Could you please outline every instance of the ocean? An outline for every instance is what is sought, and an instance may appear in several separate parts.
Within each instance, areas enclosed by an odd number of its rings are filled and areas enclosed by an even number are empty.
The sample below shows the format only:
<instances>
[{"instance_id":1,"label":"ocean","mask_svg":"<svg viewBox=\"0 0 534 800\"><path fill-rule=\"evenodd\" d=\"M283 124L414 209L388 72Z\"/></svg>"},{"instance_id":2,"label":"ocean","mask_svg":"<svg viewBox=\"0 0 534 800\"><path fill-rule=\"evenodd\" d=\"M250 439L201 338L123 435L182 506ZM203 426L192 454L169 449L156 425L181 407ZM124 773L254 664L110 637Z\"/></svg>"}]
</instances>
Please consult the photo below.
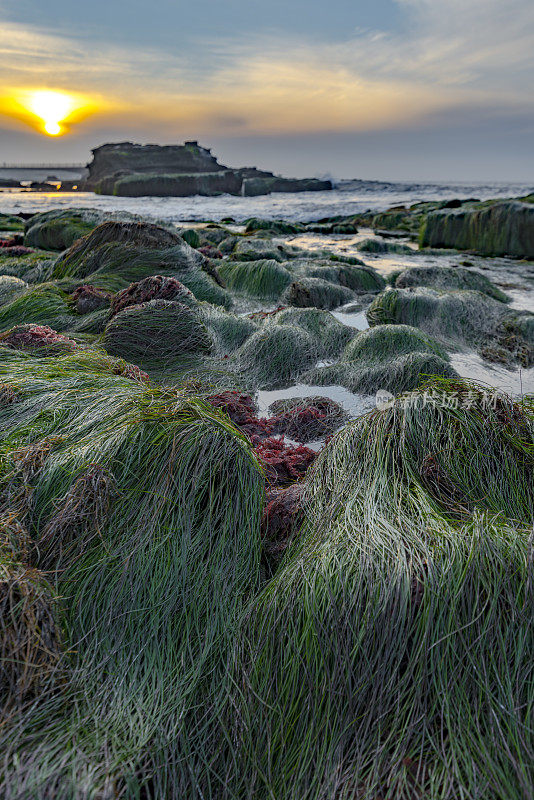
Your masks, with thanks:
<instances>
[{"instance_id":1,"label":"ocean","mask_svg":"<svg viewBox=\"0 0 534 800\"><path fill-rule=\"evenodd\" d=\"M380 211L395 205L410 205L419 201L474 198L481 199L523 196L534 191L533 184L503 183L392 183L372 181L347 180L339 182L334 190L327 192L309 192L290 194L275 194L258 197L237 197L233 196L169 198L146 197L132 198L102 196L89 193L36 192L29 190L0 190L0 211L4 213L34 213L55 208L85 207L110 211L124 210L141 216L173 222L219 220L230 216L238 223L250 217L279 218L295 221L314 221L328 216L356 214L368 210Z\"/></svg>"}]
</instances>

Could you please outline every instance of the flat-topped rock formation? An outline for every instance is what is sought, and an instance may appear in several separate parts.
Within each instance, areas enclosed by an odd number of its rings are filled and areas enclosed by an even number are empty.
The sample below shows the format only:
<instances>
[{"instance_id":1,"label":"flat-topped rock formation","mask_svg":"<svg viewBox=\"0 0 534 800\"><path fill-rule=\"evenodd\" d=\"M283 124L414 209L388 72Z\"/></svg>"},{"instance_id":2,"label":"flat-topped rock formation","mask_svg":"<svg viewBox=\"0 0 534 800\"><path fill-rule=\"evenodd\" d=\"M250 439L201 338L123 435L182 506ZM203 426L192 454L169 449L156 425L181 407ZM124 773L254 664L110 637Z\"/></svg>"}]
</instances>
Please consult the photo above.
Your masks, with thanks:
<instances>
[{"instance_id":1,"label":"flat-topped rock formation","mask_svg":"<svg viewBox=\"0 0 534 800\"><path fill-rule=\"evenodd\" d=\"M127 142L103 145L93 150L93 160L88 166L89 174L81 188L101 194L121 196L184 196L197 195L212 196L225 193L235 195L254 196L278 192L322 191L332 189L331 181L313 178L297 179L279 177L270 172L248 167L234 169L220 164L210 150L193 141L180 145L143 145Z\"/></svg>"}]
</instances>

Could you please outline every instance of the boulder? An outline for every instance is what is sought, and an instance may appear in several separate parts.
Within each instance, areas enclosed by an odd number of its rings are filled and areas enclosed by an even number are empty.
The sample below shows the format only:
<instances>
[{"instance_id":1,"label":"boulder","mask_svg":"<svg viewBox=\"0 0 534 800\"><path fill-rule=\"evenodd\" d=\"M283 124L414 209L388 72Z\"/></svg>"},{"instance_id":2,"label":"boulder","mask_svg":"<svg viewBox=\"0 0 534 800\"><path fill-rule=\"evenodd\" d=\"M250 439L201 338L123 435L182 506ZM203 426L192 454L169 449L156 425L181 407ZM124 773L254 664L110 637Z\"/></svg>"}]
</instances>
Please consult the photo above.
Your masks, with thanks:
<instances>
[{"instance_id":1,"label":"boulder","mask_svg":"<svg viewBox=\"0 0 534 800\"><path fill-rule=\"evenodd\" d=\"M420 241L422 247L451 248L459 250L472 250L484 255L501 256L512 256L522 258L534 258L534 203L509 200L457 208L436 210L428 214L421 228Z\"/></svg>"}]
</instances>

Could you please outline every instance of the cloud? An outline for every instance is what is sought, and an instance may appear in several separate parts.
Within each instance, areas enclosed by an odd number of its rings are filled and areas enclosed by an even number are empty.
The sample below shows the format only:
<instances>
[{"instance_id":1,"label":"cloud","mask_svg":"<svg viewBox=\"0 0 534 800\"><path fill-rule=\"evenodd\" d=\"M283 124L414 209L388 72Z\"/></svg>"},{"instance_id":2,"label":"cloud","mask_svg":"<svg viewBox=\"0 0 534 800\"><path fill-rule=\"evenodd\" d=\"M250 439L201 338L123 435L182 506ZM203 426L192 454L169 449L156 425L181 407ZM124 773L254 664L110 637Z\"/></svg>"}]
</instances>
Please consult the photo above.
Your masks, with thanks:
<instances>
[{"instance_id":1,"label":"cloud","mask_svg":"<svg viewBox=\"0 0 534 800\"><path fill-rule=\"evenodd\" d=\"M121 124L128 135L167 135L176 138L176 133L205 135L222 130L227 133L272 133L307 131L373 131L410 125L444 115L448 109L497 107L504 111L534 108L530 74L534 50L534 4L529 0L430 0L397 0L405 13L404 26L395 32L361 31L349 34L343 43L310 41L302 37L276 35L218 40L205 38L198 50L202 67L196 70L194 60L164 51L95 43L88 52L88 41L79 42L74 35L59 35L16 23L5 23L0 49L0 76L9 76L9 85L0 89L5 95L18 87L40 86L85 92L93 97L102 110L83 125Z\"/></svg>"}]
</instances>

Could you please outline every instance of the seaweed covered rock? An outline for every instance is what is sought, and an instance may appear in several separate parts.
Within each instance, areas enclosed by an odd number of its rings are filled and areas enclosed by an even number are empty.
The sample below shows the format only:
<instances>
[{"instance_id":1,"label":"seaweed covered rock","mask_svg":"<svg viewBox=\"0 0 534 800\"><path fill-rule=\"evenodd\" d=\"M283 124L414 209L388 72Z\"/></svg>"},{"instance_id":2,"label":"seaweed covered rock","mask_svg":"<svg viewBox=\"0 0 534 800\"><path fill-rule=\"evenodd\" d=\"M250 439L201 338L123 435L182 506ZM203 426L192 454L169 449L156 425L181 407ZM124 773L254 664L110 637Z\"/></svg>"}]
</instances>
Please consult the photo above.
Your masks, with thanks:
<instances>
[{"instance_id":1,"label":"seaweed covered rock","mask_svg":"<svg viewBox=\"0 0 534 800\"><path fill-rule=\"evenodd\" d=\"M292 269L309 278L317 278L346 287L356 293L373 293L381 291L385 286L385 279L371 267L363 264L355 265L341 263L331 260L314 259L310 261L297 259L291 263Z\"/></svg>"},{"instance_id":2,"label":"seaweed covered rock","mask_svg":"<svg viewBox=\"0 0 534 800\"><path fill-rule=\"evenodd\" d=\"M29 221L24 240L26 246L48 250L61 251L71 247L75 241L89 233L96 225L100 216L88 210L73 210L54 210L34 215Z\"/></svg>"},{"instance_id":3,"label":"seaweed covered rock","mask_svg":"<svg viewBox=\"0 0 534 800\"><path fill-rule=\"evenodd\" d=\"M5 232L9 232L13 231L15 232L24 231L25 224L23 218L18 216L2 213L0 213L0 231Z\"/></svg>"},{"instance_id":4,"label":"seaweed covered rock","mask_svg":"<svg viewBox=\"0 0 534 800\"><path fill-rule=\"evenodd\" d=\"M35 355L49 356L73 351L77 346L75 341L55 331L48 326L32 324L20 324L0 334L0 345L13 349L30 351Z\"/></svg>"},{"instance_id":5,"label":"seaweed covered rock","mask_svg":"<svg viewBox=\"0 0 534 800\"><path fill-rule=\"evenodd\" d=\"M278 323L268 320L256 332L252 334L236 352L236 361L242 377L259 388L274 388L286 385L311 366L317 359L317 345L312 336L302 328L295 325Z\"/></svg>"},{"instance_id":6,"label":"seaweed covered rock","mask_svg":"<svg viewBox=\"0 0 534 800\"><path fill-rule=\"evenodd\" d=\"M216 271L205 257L189 245L175 232L151 223L137 222L108 221L98 226L60 256L55 265L53 274L54 278L76 278L116 292L126 288L132 283L154 275L176 278L194 293L196 298L224 306L230 305L231 301L228 294L220 284L220 280Z\"/></svg>"},{"instance_id":7,"label":"seaweed covered rock","mask_svg":"<svg viewBox=\"0 0 534 800\"><path fill-rule=\"evenodd\" d=\"M328 311L315 308L282 308L270 318L273 325L293 325L301 328L310 335L314 344L314 351L317 358L332 358L337 356L354 335L354 331L340 322Z\"/></svg>"},{"instance_id":8,"label":"seaweed covered rock","mask_svg":"<svg viewBox=\"0 0 534 800\"><path fill-rule=\"evenodd\" d=\"M242 345L252 334L258 330L258 324L247 316L237 315L207 303L202 303L198 309L200 318L209 330L213 339L215 348L220 355L229 355Z\"/></svg>"},{"instance_id":9,"label":"seaweed covered rock","mask_svg":"<svg viewBox=\"0 0 534 800\"><path fill-rule=\"evenodd\" d=\"M527 312L512 312L501 302L478 291L464 290L445 292L423 287L415 287L406 289L389 289L376 297L367 311L367 318L371 326L390 323L414 325L449 346L457 347L466 345L484 349L496 345L507 350L509 359L529 363L534 356L531 350L532 345L523 335L522 330L533 316Z\"/></svg>"},{"instance_id":10,"label":"seaweed covered rock","mask_svg":"<svg viewBox=\"0 0 534 800\"><path fill-rule=\"evenodd\" d=\"M434 354L416 351L392 358L388 362L367 364L363 362L357 363L341 360L335 364L313 368L301 376L301 382L316 386L340 385L354 393L367 395L382 391L395 395L415 390L432 377L453 378L458 375L448 361Z\"/></svg>"},{"instance_id":11,"label":"seaweed covered rock","mask_svg":"<svg viewBox=\"0 0 534 800\"><path fill-rule=\"evenodd\" d=\"M31 284L45 281L50 279L54 266L56 254L50 252L38 251L34 251L29 248L10 248L4 249L0 248L0 271L2 275L17 277Z\"/></svg>"},{"instance_id":12,"label":"seaweed covered rock","mask_svg":"<svg viewBox=\"0 0 534 800\"><path fill-rule=\"evenodd\" d=\"M416 251L411 247L402 243L379 240L380 239L365 239L357 244L357 249L362 252L377 254L393 253L403 255L413 255Z\"/></svg>"},{"instance_id":13,"label":"seaweed covered rock","mask_svg":"<svg viewBox=\"0 0 534 800\"><path fill-rule=\"evenodd\" d=\"M457 374L449 363L449 358L445 350L435 341L416 328L403 325L382 325L357 333L346 347L340 360L334 364L316 368L308 372L302 377L303 381L312 385L323 385L338 384L355 393L370 394L382 390L395 394L414 390L423 382L432 376L451 378Z\"/></svg>"},{"instance_id":14,"label":"seaweed covered rock","mask_svg":"<svg viewBox=\"0 0 534 800\"><path fill-rule=\"evenodd\" d=\"M212 340L207 329L195 311L181 302L164 300L152 300L145 303L126 307L113 316L106 326L104 333L104 346L108 352L134 362L155 359L161 362L187 354L198 353L209 353L212 347Z\"/></svg>"},{"instance_id":15,"label":"seaweed covered rock","mask_svg":"<svg viewBox=\"0 0 534 800\"><path fill-rule=\"evenodd\" d=\"M487 278L479 272L470 270L466 268L457 266L451 267L438 267L428 266L426 267L412 267L399 273L395 279L394 286L398 288L406 288L416 286L425 286L440 290L456 290L461 289L478 291L504 303L510 299Z\"/></svg>"},{"instance_id":16,"label":"seaweed covered rock","mask_svg":"<svg viewBox=\"0 0 534 800\"><path fill-rule=\"evenodd\" d=\"M254 444L258 442L269 435L269 429L265 420L258 418L257 413L258 410L252 396L233 390L227 390L216 395L208 396L207 401L215 408L220 409L228 415L234 425L244 432L251 440Z\"/></svg>"},{"instance_id":17,"label":"seaweed covered rock","mask_svg":"<svg viewBox=\"0 0 534 800\"><path fill-rule=\"evenodd\" d=\"M263 299L277 299L292 280L291 272L279 262L272 260L225 261L218 267L218 271L227 287L233 291L252 297Z\"/></svg>"},{"instance_id":18,"label":"seaweed covered rock","mask_svg":"<svg viewBox=\"0 0 534 800\"><path fill-rule=\"evenodd\" d=\"M485 204L472 204L458 208L437 210L427 215L421 229L420 242L423 247L452 248L459 250L474 250L484 255L505 256L513 256L523 258L534 258L534 204L516 201L493 201Z\"/></svg>"},{"instance_id":19,"label":"seaweed covered rock","mask_svg":"<svg viewBox=\"0 0 534 800\"><path fill-rule=\"evenodd\" d=\"M111 293L89 284L83 284L75 289L71 295L71 299L75 306L77 314L87 314L110 306L112 297Z\"/></svg>"},{"instance_id":20,"label":"seaweed covered rock","mask_svg":"<svg viewBox=\"0 0 534 800\"><path fill-rule=\"evenodd\" d=\"M283 245L278 245L274 243L269 239L249 237L242 237L237 240L232 255L233 260L246 261L273 260L281 262L286 259Z\"/></svg>"},{"instance_id":21,"label":"seaweed covered rock","mask_svg":"<svg viewBox=\"0 0 534 800\"><path fill-rule=\"evenodd\" d=\"M429 390L348 424L323 451L307 476L307 501L297 543L253 603L236 636L239 656L233 678L242 692L234 717L251 721L239 727L237 779L232 792L299 800L304 797L439 797L444 795L476 797L482 784L486 798L524 797L526 763L530 761L530 741L520 736L513 759L509 754L510 731L524 731L533 697L532 682L523 679L531 669L530 641L532 621L530 554L534 505L531 409L505 400L493 409L478 387L463 383L435 383L435 400L428 402ZM442 480L428 480L427 456L434 456ZM477 716L466 715L465 697L476 697Z\"/></svg>"},{"instance_id":22,"label":"seaweed covered rock","mask_svg":"<svg viewBox=\"0 0 534 800\"><path fill-rule=\"evenodd\" d=\"M285 488L278 488L270 489L267 496L267 501L262 520L262 532L264 539L263 546L264 552L269 559L276 564L280 561L281 557L293 539L304 519L305 484L300 481Z\"/></svg>"},{"instance_id":23,"label":"seaweed covered rock","mask_svg":"<svg viewBox=\"0 0 534 800\"><path fill-rule=\"evenodd\" d=\"M372 219L372 226L375 230L396 231L404 231L409 232L413 230L413 216L405 206L397 206L375 215Z\"/></svg>"},{"instance_id":24,"label":"seaweed covered rock","mask_svg":"<svg viewBox=\"0 0 534 800\"><path fill-rule=\"evenodd\" d=\"M10 302L18 296L25 292L29 285L23 280L14 276L4 275L0 275L0 306Z\"/></svg>"},{"instance_id":25,"label":"seaweed covered rock","mask_svg":"<svg viewBox=\"0 0 534 800\"><path fill-rule=\"evenodd\" d=\"M212 768L221 731L215 719L206 725L205 704L207 696L223 710L231 690L228 670L238 618L259 586L264 479L249 442L203 401L116 376L104 354L79 353L54 359L37 359L15 352L0 362L0 377L25 399L23 416L17 403L0 406L1 449L0 490L18 502L6 509L15 519L23 515L38 547L46 537L48 573L54 595L60 595L65 615L64 646L72 666L57 695L39 691L37 701L2 720L3 780L11 786L31 787L31 797L76 797L81 789L94 797L115 794L147 797L193 797L200 785L206 797L214 787ZM24 641L24 614L32 612L31 604L8 590L7 605L3 605L2 633L21 618L19 645ZM42 448L41 467L30 475L18 448L21 441L38 448L46 437L54 437L54 447ZM38 646L22 656L27 678L39 666ZM79 550L66 547L66 518L74 524ZM23 654L5 642L3 653Z\"/></svg>"},{"instance_id":26,"label":"seaweed covered rock","mask_svg":"<svg viewBox=\"0 0 534 800\"><path fill-rule=\"evenodd\" d=\"M375 327L359 332L352 338L342 354L342 360L358 363L364 362L368 365L381 363L402 355L413 352L422 352L436 355L445 360L449 359L447 353L439 343L416 328L408 325L380 325Z\"/></svg>"},{"instance_id":27,"label":"seaweed covered rock","mask_svg":"<svg viewBox=\"0 0 534 800\"><path fill-rule=\"evenodd\" d=\"M318 396L314 397L299 397L277 400L268 408L273 417L269 420L269 426L273 433L285 435L291 439L302 443L306 443L324 438L332 434L348 420L348 416L341 405L326 397Z\"/></svg>"},{"instance_id":28,"label":"seaweed covered rock","mask_svg":"<svg viewBox=\"0 0 534 800\"><path fill-rule=\"evenodd\" d=\"M254 217L245 220L245 233L250 233L263 230L267 231L273 235L290 235L300 233L306 230L306 227L302 224L279 219L263 219Z\"/></svg>"},{"instance_id":29,"label":"seaweed covered rock","mask_svg":"<svg viewBox=\"0 0 534 800\"><path fill-rule=\"evenodd\" d=\"M282 296L282 302L300 308L306 308L333 309L345 304L354 298L353 292L345 286L339 285L323 279L310 277L303 277L292 282Z\"/></svg>"},{"instance_id":30,"label":"seaweed covered rock","mask_svg":"<svg viewBox=\"0 0 534 800\"><path fill-rule=\"evenodd\" d=\"M82 317L76 312L73 301L67 293L51 282L32 286L26 291L0 307L0 330L23 324L45 325L60 331L86 330L90 332L97 333L102 332L108 312L100 310L86 314Z\"/></svg>"},{"instance_id":31,"label":"seaweed covered rock","mask_svg":"<svg viewBox=\"0 0 534 800\"><path fill-rule=\"evenodd\" d=\"M154 275L132 284L114 296L111 306L111 314L115 315L125 308L154 300L175 300L191 307L198 305L192 292L188 289L175 278Z\"/></svg>"}]
</instances>

